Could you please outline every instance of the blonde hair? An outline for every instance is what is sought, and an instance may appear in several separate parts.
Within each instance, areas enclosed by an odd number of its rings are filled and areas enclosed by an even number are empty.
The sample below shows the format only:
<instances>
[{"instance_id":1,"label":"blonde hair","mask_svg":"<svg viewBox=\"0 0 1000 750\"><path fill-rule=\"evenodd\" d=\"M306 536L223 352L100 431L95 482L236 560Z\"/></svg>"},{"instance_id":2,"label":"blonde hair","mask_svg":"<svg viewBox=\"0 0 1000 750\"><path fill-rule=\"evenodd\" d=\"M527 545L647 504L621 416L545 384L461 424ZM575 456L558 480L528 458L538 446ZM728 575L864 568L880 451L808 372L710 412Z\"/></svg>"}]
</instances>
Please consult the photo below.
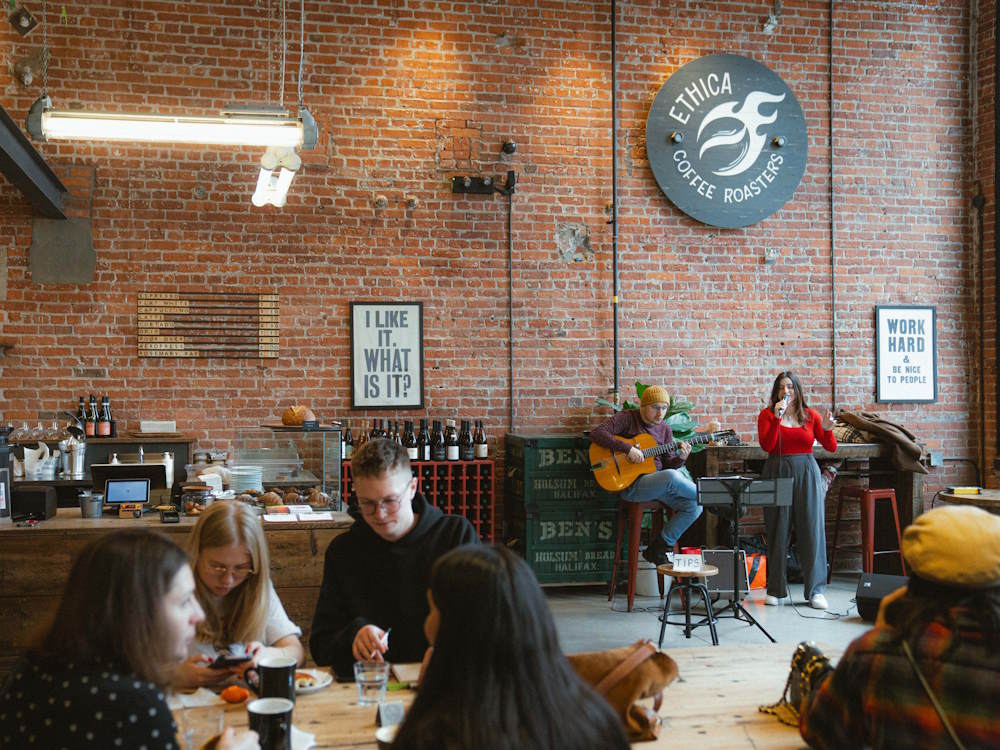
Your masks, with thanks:
<instances>
[{"instance_id":1,"label":"blonde hair","mask_svg":"<svg viewBox=\"0 0 1000 750\"><path fill-rule=\"evenodd\" d=\"M205 613L205 620L197 626L197 639L222 650L232 643L245 643L255 640L263 640L269 601L269 553L262 526L257 515L251 507L239 501L217 501L205 509L195 526L188 543L188 554L195 572L196 595ZM198 568L200 553L207 548L225 547L234 545L245 546L251 557L253 573L220 600L214 596L202 580Z\"/></svg>"}]
</instances>

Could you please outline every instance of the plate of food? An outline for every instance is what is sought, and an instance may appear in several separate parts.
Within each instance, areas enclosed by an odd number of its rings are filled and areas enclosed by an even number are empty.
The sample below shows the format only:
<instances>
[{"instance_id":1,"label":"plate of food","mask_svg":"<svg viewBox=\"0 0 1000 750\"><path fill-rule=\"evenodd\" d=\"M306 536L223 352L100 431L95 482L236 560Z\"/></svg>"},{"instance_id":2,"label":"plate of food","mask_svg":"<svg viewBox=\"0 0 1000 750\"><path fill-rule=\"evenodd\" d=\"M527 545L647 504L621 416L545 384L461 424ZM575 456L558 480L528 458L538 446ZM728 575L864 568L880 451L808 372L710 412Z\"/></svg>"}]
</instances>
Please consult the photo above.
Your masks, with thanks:
<instances>
[{"instance_id":1,"label":"plate of food","mask_svg":"<svg viewBox=\"0 0 1000 750\"><path fill-rule=\"evenodd\" d=\"M333 678L331 674L325 671L316 669L298 669L295 673L295 690L296 694L309 694L320 690L332 684Z\"/></svg>"}]
</instances>

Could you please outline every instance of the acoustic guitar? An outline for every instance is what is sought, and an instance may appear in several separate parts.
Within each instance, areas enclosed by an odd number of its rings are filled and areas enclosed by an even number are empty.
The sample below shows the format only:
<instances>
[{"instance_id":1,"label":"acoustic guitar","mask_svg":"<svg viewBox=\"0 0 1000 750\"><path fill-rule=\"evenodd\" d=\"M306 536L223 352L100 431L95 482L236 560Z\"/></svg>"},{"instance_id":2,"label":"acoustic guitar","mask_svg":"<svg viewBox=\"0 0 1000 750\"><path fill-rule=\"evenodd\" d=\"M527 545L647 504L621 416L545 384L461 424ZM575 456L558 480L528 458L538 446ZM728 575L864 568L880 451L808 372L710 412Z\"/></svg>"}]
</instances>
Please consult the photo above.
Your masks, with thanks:
<instances>
[{"instance_id":1,"label":"acoustic guitar","mask_svg":"<svg viewBox=\"0 0 1000 750\"><path fill-rule=\"evenodd\" d=\"M632 438L618 436L619 439L629 443L642 450L645 460L641 463L634 463L628 460L626 453L616 453L595 443L591 443L589 454L591 468L599 485L608 492L618 492L630 486L640 475L652 473L657 470L655 457L660 455L674 453L679 441L675 440L667 444L657 445L654 437L647 433L640 433ZM697 433L684 440L692 445L723 441L736 435L732 429L714 432Z\"/></svg>"}]
</instances>

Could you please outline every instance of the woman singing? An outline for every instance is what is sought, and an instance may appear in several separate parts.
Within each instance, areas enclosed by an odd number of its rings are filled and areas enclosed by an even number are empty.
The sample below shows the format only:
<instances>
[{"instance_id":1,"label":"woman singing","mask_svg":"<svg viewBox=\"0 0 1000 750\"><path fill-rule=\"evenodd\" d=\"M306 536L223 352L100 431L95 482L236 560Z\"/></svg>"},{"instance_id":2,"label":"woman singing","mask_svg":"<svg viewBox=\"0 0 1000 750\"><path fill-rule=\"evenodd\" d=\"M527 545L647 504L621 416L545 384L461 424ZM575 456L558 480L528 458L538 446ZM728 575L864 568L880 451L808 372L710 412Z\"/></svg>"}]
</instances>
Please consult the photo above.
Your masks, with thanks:
<instances>
[{"instance_id":1,"label":"woman singing","mask_svg":"<svg viewBox=\"0 0 1000 750\"><path fill-rule=\"evenodd\" d=\"M780 373L774 381L768 406L758 415L758 433L760 446L770 454L762 474L764 478L793 477L793 506L765 507L764 512L767 536L767 593L765 605L778 605L787 597L786 564L791 515L794 520L804 579L804 597L814 609L826 609L828 604L824 595L827 573L825 530L825 488L818 465L812 454L815 439L828 451L836 451L837 444L833 431L833 415L828 409L824 418L807 405L800 382L795 374L789 371Z\"/></svg>"}]
</instances>

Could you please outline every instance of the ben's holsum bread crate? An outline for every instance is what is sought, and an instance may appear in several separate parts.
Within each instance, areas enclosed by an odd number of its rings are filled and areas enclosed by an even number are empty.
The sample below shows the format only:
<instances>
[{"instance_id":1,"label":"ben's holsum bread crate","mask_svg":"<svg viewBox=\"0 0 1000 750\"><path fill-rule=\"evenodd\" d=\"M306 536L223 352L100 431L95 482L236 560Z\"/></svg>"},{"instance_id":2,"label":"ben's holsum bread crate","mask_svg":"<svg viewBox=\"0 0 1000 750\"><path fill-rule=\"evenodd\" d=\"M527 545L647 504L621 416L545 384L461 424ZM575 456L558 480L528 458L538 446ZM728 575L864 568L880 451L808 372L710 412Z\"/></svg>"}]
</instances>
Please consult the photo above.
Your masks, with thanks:
<instances>
[{"instance_id":1,"label":"ben's holsum bread crate","mask_svg":"<svg viewBox=\"0 0 1000 750\"><path fill-rule=\"evenodd\" d=\"M541 583L573 583L606 582L610 576L614 552L617 497L602 490L596 482L590 469L589 454L590 441L581 434L544 434L524 435L508 433L505 437L505 539L522 553Z\"/></svg>"}]
</instances>

